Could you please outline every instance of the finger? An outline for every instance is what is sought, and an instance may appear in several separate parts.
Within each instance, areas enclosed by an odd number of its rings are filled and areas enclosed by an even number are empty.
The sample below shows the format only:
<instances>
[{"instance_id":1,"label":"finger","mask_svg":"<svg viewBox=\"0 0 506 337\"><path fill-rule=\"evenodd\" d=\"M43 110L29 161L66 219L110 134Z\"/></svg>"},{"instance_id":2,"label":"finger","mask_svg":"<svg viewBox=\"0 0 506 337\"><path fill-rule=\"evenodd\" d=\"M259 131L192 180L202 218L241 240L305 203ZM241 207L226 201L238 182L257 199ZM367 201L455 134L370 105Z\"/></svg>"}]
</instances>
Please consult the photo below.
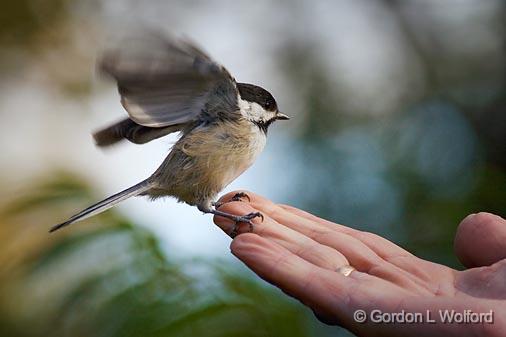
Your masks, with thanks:
<instances>
[{"instance_id":1,"label":"finger","mask_svg":"<svg viewBox=\"0 0 506 337\"><path fill-rule=\"evenodd\" d=\"M324 219L318 217L310 213L292 206L282 204L278 204L279 207L286 211L297 215L303 218L313 221L322 225L330 229L337 230L344 233L350 234L354 234L359 231L355 229L349 227L334 223Z\"/></svg>"},{"instance_id":2,"label":"finger","mask_svg":"<svg viewBox=\"0 0 506 337\"><path fill-rule=\"evenodd\" d=\"M330 230L318 223L298 216L290 212L286 212L281 208L274 204L267 201L263 200L256 195L252 194L251 204L259 205L258 210L263 213L271 215L277 222L302 234L323 245L330 247L344 255L351 265L359 271L367 272L375 266L383 262L370 248L358 240L344 233ZM230 213L239 215L248 213L255 210L251 208L241 208L246 203L232 202L222 206L220 210L225 211L225 208ZM230 233L234 224L231 220L219 216L215 216L215 222L219 225L224 227L225 232ZM254 224L259 225L259 218L253 220Z\"/></svg>"},{"instance_id":3,"label":"finger","mask_svg":"<svg viewBox=\"0 0 506 337\"><path fill-rule=\"evenodd\" d=\"M352 272L348 277L316 266L295 255L276 243L251 233L246 233L234 239L231 245L232 253L263 279L278 287L286 293L296 298L313 310L317 317L330 324L338 324L355 333L362 335L368 330L377 331L377 326L366 323L357 324L353 317L353 313L358 309L363 309L383 307L392 307L392 304L398 303L400 298L406 297L408 293L394 285L372 276L356 271Z\"/></svg>"},{"instance_id":4,"label":"finger","mask_svg":"<svg viewBox=\"0 0 506 337\"><path fill-rule=\"evenodd\" d=\"M321 244L332 248L341 253L349 262L349 264L358 270L378 277L421 294L430 294L431 290L426 287L427 281L427 277L426 273L418 271L413 259L399 252L395 255L390 255L386 258L377 255L376 252L363 242L355 237L351 232L345 233L331 229L327 226L323 226L318 222L304 218L280 208L276 211L270 213L277 222ZM262 211L261 207L258 211Z\"/></svg>"},{"instance_id":5,"label":"finger","mask_svg":"<svg viewBox=\"0 0 506 337\"><path fill-rule=\"evenodd\" d=\"M304 211L288 205L279 205L283 210L297 215L300 217L316 222L326 228L348 234L349 235L361 241L382 258L387 259L391 257L404 256L413 256L412 254L388 240L380 236L373 233L361 231L323 219Z\"/></svg>"},{"instance_id":6,"label":"finger","mask_svg":"<svg viewBox=\"0 0 506 337\"><path fill-rule=\"evenodd\" d=\"M363 243L382 259L395 266L407 272L413 280L415 282L421 285L426 283L434 278L432 274L427 272L425 268L420 268L421 265L424 265L428 262L418 258L409 252L376 234L361 231L325 220L304 211L288 205L277 205L284 210L318 224L327 229L347 234L357 239ZM281 221L280 214L275 218Z\"/></svg>"},{"instance_id":7,"label":"finger","mask_svg":"<svg viewBox=\"0 0 506 337\"><path fill-rule=\"evenodd\" d=\"M309 262L323 268L334 271L338 268L349 264L346 258L339 252L327 246L322 245L306 236L285 226L282 226L267 215L265 215L263 220L255 222L254 233L273 241ZM258 211L248 204L239 202L231 202L222 206L221 210L228 213L240 215ZM233 229L234 225L233 221L223 218L216 218L216 222L226 233L230 233Z\"/></svg>"},{"instance_id":8,"label":"finger","mask_svg":"<svg viewBox=\"0 0 506 337\"><path fill-rule=\"evenodd\" d=\"M383 260L361 241L346 233L332 230L316 222L299 216L293 213L285 211L281 208L270 213L273 219L285 226L304 235L321 244L332 248L342 253L348 260L352 266L361 271L367 272L374 266L381 264ZM263 211L260 206L258 211Z\"/></svg>"},{"instance_id":9,"label":"finger","mask_svg":"<svg viewBox=\"0 0 506 337\"><path fill-rule=\"evenodd\" d=\"M360 297L358 285L361 281L351 278L355 271L348 277L318 267L293 254L289 251L276 243L251 233L246 233L235 238L231 245L231 252L262 278L280 288L288 294L296 298L320 314L331 317L339 317L339 322L343 325L351 324L350 311L351 296Z\"/></svg>"},{"instance_id":10,"label":"finger","mask_svg":"<svg viewBox=\"0 0 506 337\"><path fill-rule=\"evenodd\" d=\"M220 203L227 203L232 201L233 197L240 193L243 193L247 195L247 197L241 199L242 202L254 204L260 207L264 208L264 212L270 211L277 205L270 200L255 193L249 191L241 190L237 190L228 193L222 196L218 201Z\"/></svg>"},{"instance_id":11,"label":"finger","mask_svg":"<svg viewBox=\"0 0 506 337\"><path fill-rule=\"evenodd\" d=\"M288 205L279 205L274 203L270 200L252 192L239 190L228 193L220 198L220 202L227 202L231 200L233 196L240 192L246 193L250 198L249 203L261 212L270 216L278 222L282 219L277 219L276 215L285 211L295 214L302 218L315 222L329 229L345 233L361 241L372 250L380 257L386 259L395 256L412 256L412 254L391 242L375 234L361 231L345 226L337 224L313 215L309 213Z\"/></svg>"},{"instance_id":12,"label":"finger","mask_svg":"<svg viewBox=\"0 0 506 337\"><path fill-rule=\"evenodd\" d=\"M294 226L289 227L281 225L267 215L263 221L255 220L254 232L281 245L292 253L319 267L334 271L341 266L350 265L358 270L375 276L407 289L423 294L430 294L429 290L423 287L425 283L403 270L382 260L361 242L345 234L324 229L309 228L308 230L301 230ZM232 202L226 204L220 209L228 213L240 215L258 211L248 204L239 202ZM233 221L216 216L215 222L226 232L230 233L234 225ZM316 233L321 230L321 239Z\"/></svg>"},{"instance_id":13,"label":"finger","mask_svg":"<svg viewBox=\"0 0 506 337\"><path fill-rule=\"evenodd\" d=\"M271 217L279 223L313 239L313 240L336 250L346 257L352 266L358 270L366 272L376 265L381 263L382 261L370 248L358 240L346 234L330 230L320 224L284 210L280 207L269 200L250 192L245 192L250 196L251 200L249 204L262 213ZM223 224L233 225L231 221L219 217L215 217L215 221L218 225ZM220 201L224 200L228 200L237 192L233 192L224 196ZM233 214L240 214L241 209L236 209L232 207L230 210ZM222 210L227 206L235 204L232 202L224 205L219 209ZM259 223L256 218L253 223Z\"/></svg>"},{"instance_id":14,"label":"finger","mask_svg":"<svg viewBox=\"0 0 506 337\"><path fill-rule=\"evenodd\" d=\"M462 263L468 268L491 265L501 260L506 258L506 220L496 215L483 212L481 213L473 214L466 217L460 224L457 230L454 243L454 249L457 256Z\"/></svg>"},{"instance_id":15,"label":"finger","mask_svg":"<svg viewBox=\"0 0 506 337\"><path fill-rule=\"evenodd\" d=\"M424 286L431 277L418 268L413 262L414 256L396 245L381 237L371 233L362 232L345 226L332 223L290 206L280 205L275 204L269 200L251 192L245 192L250 196L251 202L242 204L249 204L265 215L269 215L275 221L325 246L332 248L340 253L343 257L337 261L346 261L360 271L365 272L419 293L425 294L431 291ZM225 195L222 199L227 200L240 191L236 191ZM323 264L304 256L308 260L320 266ZM249 213L253 209L248 209Z\"/></svg>"}]
</instances>

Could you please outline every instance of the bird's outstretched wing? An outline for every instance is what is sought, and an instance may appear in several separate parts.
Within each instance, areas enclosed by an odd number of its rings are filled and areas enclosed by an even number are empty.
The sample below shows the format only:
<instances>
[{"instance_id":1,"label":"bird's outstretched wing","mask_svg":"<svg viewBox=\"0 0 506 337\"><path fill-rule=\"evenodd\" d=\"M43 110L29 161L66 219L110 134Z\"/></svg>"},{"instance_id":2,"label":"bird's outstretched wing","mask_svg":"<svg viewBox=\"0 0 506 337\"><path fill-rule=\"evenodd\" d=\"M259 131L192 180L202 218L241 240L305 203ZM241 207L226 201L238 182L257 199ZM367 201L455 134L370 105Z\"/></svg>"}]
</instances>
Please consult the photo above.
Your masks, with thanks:
<instances>
[{"instance_id":1,"label":"bird's outstretched wing","mask_svg":"<svg viewBox=\"0 0 506 337\"><path fill-rule=\"evenodd\" d=\"M105 52L99 63L99 70L113 77L117 82L122 104L134 122L143 126L156 128L179 124L184 124L202 119L218 117L231 118L237 113L237 89L235 80L224 67L216 63L203 51L187 40L164 36L153 32L129 38L122 41L120 45Z\"/></svg>"}]
</instances>

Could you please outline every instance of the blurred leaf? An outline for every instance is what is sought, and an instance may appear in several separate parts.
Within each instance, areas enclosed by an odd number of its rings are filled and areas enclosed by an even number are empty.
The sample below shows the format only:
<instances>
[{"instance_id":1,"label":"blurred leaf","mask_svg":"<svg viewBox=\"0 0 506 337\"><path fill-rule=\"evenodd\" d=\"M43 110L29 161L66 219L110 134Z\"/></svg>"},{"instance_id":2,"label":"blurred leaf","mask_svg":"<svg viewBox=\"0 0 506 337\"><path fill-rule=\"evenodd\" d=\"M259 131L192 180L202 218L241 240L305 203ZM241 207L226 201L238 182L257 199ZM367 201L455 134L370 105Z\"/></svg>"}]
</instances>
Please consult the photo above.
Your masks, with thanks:
<instances>
[{"instance_id":1,"label":"blurred leaf","mask_svg":"<svg viewBox=\"0 0 506 337\"><path fill-rule=\"evenodd\" d=\"M9 321L0 322L0 330L9 331L10 336L74 336L79 335L103 337L122 336L278 336L302 337L309 335L306 318L307 312L279 292L267 287L216 261L190 259L181 261L169 259L161 249L157 240L150 232L132 224L113 209L108 216L99 217L101 227L83 232L67 231L50 245L42 248L29 260L23 260L22 272L0 283L0 317L11 317ZM26 191L37 191L35 195L22 193L4 209L10 215L62 211L60 201L72 196L77 200L87 200L94 193L80 178L67 173L58 173L46 181L40 181ZM202 269L202 274L195 276L185 272L189 267ZM24 326L19 331L12 326ZM7 311L10 315L1 315Z\"/></svg>"},{"instance_id":2,"label":"blurred leaf","mask_svg":"<svg viewBox=\"0 0 506 337\"><path fill-rule=\"evenodd\" d=\"M39 208L57 206L64 202L85 201L91 200L93 195L88 185L83 182L81 178L63 171L58 171L47 180L44 180L34 183L30 190L25 191L21 196L0 208L0 215L5 216L13 216L28 211L34 211L35 208Z\"/></svg>"}]
</instances>

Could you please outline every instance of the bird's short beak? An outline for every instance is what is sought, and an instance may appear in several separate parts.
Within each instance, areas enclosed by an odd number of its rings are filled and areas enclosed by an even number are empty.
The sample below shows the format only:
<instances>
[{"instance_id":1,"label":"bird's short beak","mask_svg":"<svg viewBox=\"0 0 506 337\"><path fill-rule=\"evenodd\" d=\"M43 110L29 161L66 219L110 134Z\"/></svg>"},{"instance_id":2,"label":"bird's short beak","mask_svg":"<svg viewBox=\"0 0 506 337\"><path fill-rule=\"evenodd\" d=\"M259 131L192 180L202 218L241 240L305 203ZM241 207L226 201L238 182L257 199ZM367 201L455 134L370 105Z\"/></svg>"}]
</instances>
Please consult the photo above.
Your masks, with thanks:
<instances>
[{"instance_id":1,"label":"bird's short beak","mask_svg":"<svg viewBox=\"0 0 506 337\"><path fill-rule=\"evenodd\" d=\"M290 118L290 117L282 113L278 113L276 116L276 120L289 120Z\"/></svg>"}]
</instances>

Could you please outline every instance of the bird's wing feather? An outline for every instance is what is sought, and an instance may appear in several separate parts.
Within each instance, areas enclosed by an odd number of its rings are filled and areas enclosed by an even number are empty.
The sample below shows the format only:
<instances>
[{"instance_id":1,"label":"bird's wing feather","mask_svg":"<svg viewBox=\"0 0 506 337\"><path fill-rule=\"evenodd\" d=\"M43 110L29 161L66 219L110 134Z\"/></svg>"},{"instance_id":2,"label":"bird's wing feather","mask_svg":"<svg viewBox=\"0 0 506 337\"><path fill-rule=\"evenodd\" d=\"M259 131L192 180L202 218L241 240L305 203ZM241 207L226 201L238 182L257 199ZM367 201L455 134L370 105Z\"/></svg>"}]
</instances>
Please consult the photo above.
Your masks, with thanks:
<instances>
[{"instance_id":1,"label":"bird's wing feather","mask_svg":"<svg viewBox=\"0 0 506 337\"><path fill-rule=\"evenodd\" d=\"M102 147L109 146L117 143L124 139L136 144L143 144L153 140L167 135L171 133L180 131L184 128L184 124L178 124L162 127L148 127L140 125L128 118L101 129L94 133L93 132L93 137L97 146Z\"/></svg>"},{"instance_id":2,"label":"bird's wing feather","mask_svg":"<svg viewBox=\"0 0 506 337\"><path fill-rule=\"evenodd\" d=\"M114 78L117 82L122 104L128 112L131 119L138 124L150 127L162 127L170 125L187 123L205 118L221 117L232 118L237 112L237 92L236 82L224 67L216 63L205 53L187 40L166 37L153 32L144 34L140 37L132 37L122 42L117 48L113 48L105 53L99 64L102 71Z\"/></svg>"}]
</instances>

